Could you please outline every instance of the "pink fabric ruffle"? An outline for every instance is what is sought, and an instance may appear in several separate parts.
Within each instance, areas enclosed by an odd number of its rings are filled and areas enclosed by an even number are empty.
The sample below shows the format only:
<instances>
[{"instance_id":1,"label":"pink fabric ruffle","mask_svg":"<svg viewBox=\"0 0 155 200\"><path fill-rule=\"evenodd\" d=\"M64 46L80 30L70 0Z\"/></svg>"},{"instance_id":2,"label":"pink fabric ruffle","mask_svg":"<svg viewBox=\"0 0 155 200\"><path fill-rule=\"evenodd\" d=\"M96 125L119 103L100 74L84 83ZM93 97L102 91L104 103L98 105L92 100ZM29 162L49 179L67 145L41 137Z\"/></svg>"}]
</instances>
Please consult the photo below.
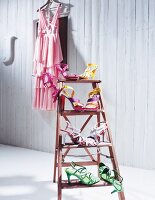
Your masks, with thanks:
<instances>
[{"instance_id":1,"label":"pink fabric ruffle","mask_svg":"<svg viewBox=\"0 0 155 200\"><path fill-rule=\"evenodd\" d=\"M56 108L56 104L53 100L53 95L51 94L56 94L57 92L56 87L57 81L59 74L59 72L55 66L55 64L60 64L63 59L59 35L59 23L58 19L60 10L60 6L58 6L56 11L55 14L51 20L50 24L48 24L46 19L45 17L44 10L39 11L39 17L38 36L36 42L35 48L34 59L34 67L33 72L36 77L35 78L34 93L33 104L33 108L44 110L53 110ZM49 73L54 77L57 79L53 79L53 86L55 87L48 87L50 88L44 86L42 76L45 73Z\"/></svg>"}]
</instances>

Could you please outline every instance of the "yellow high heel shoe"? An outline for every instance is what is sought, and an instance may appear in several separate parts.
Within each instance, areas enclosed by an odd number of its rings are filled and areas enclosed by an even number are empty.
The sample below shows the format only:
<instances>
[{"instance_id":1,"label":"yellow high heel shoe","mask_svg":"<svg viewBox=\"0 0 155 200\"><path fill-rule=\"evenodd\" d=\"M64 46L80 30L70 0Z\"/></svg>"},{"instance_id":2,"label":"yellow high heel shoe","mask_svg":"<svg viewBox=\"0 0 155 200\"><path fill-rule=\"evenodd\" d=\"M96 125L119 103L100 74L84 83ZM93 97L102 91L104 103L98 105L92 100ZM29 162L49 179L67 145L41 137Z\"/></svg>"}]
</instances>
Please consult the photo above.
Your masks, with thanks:
<instances>
[{"instance_id":1,"label":"yellow high heel shoe","mask_svg":"<svg viewBox=\"0 0 155 200\"><path fill-rule=\"evenodd\" d=\"M84 108L85 110L90 111L95 111L99 109L100 108L99 101L101 89L98 87L96 88L95 88L90 92L89 93L88 97L89 95L89 97L87 101L86 106Z\"/></svg>"},{"instance_id":2,"label":"yellow high heel shoe","mask_svg":"<svg viewBox=\"0 0 155 200\"><path fill-rule=\"evenodd\" d=\"M84 106L80 101L80 100L74 97L75 93L74 89L70 86L66 85L64 85L60 92L60 94L69 100L74 110L78 111L82 111L84 110ZM69 89L71 92L71 94L69 94Z\"/></svg>"},{"instance_id":3,"label":"yellow high heel shoe","mask_svg":"<svg viewBox=\"0 0 155 200\"><path fill-rule=\"evenodd\" d=\"M96 64L87 64L87 68L85 69L84 73L79 76L80 79L94 79L95 77L96 71L98 67L98 65Z\"/></svg>"}]
</instances>

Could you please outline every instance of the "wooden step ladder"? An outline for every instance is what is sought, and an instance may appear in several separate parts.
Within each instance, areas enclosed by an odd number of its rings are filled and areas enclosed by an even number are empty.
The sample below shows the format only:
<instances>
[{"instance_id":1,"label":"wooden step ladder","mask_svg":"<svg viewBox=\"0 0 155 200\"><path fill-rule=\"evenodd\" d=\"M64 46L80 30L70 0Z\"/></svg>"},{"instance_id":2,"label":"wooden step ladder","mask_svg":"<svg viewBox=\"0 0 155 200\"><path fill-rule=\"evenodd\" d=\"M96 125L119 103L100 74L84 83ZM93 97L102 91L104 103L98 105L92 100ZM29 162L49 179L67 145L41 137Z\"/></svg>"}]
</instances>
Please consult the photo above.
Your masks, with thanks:
<instances>
[{"instance_id":1,"label":"wooden step ladder","mask_svg":"<svg viewBox=\"0 0 155 200\"><path fill-rule=\"evenodd\" d=\"M54 170L53 182L56 182L56 171L58 171L58 180L57 178L58 186L58 200L62 200L62 189L84 188L91 187L112 186L104 181L100 181L99 183L89 186L80 183L79 181L75 180L72 181L71 184L68 184L68 180L62 180L62 168L70 166L70 162L64 162L64 160L68 153L71 149L79 148L83 148L84 149L91 160L89 161L75 162L83 166L96 165L97 167L100 162L101 158L101 152L99 149L106 147L108 148L112 165L115 170L120 174L119 169L119 168L113 143L112 138L111 132L108 125L106 116L105 112L105 108L103 102L103 96L101 91L99 102L100 106L100 110L94 111L81 111L83 112L72 110L65 110L65 97L60 94L58 98L57 114L56 135L55 151ZM108 141L110 142L101 142L97 147L91 146L79 146L72 143L62 144L62 137L60 129L61 129L61 121L63 117L66 121L70 121L69 120L68 116L81 116L79 115L84 115L88 116L88 117L81 128L81 132L82 132L92 117L95 116L98 124L101 120L107 123L108 129L107 133L108 135ZM61 89L64 85L65 84L71 83L84 84L92 84L92 88L101 87L98 85L102 82L99 80L78 80L74 81L64 80L63 79L58 81L59 89ZM123 191L118 193L118 196L119 200L125 200L125 196ZM96 152L97 158L96 158L91 154L90 149L91 148L96 148Z\"/></svg>"}]
</instances>

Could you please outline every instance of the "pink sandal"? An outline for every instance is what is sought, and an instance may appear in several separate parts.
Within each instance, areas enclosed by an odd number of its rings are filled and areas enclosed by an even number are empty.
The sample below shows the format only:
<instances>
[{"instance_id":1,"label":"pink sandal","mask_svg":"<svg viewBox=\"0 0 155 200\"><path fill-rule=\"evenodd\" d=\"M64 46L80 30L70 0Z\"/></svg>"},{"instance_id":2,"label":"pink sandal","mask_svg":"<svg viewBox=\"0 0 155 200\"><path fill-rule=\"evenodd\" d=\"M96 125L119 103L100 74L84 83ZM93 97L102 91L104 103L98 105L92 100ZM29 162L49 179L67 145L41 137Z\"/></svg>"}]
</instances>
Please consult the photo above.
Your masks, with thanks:
<instances>
[{"instance_id":1,"label":"pink sandal","mask_svg":"<svg viewBox=\"0 0 155 200\"><path fill-rule=\"evenodd\" d=\"M54 84L53 83L53 79L54 77L49 73L43 73L41 77L43 81L44 86L50 88L51 86L52 88Z\"/></svg>"},{"instance_id":2,"label":"pink sandal","mask_svg":"<svg viewBox=\"0 0 155 200\"><path fill-rule=\"evenodd\" d=\"M79 79L79 75L75 74L69 74L67 73L68 67L68 65L66 64L60 63L62 64L56 64L55 66L58 70L59 71L60 71L63 77L67 80L78 80Z\"/></svg>"},{"instance_id":3,"label":"pink sandal","mask_svg":"<svg viewBox=\"0 0 155 200\"><path fill-rule=\"evenodd\" d=\"M81 137L80 134L81 130L80 129L76 129L73 127L72 126L70 123L71 122L66 121L66 127L63 131L63 129L60 130L65 133L62 138L63 138L63 144L65 144L66 140L65 142L66 136L67 135L68 135L73 143L75 144L79 144L79 138Z\"/></svg>"},{"instance_id":4,"label":"pink sandal","mask_svg":"<svg viewBox=\"0 0 155 200\"><path fill-rule=\"evenodd\" d=\"M74 128L70 123L71 122L66 121L66 125L67 124L65 129L63 130L62 128L61 131L65 133L62 138L63 138L63 142L61 143L65 144L66 143L65 139L66 141L66 135L68 135L73 143L76 144L78 144L80 146L96 146L97 144L94 138L90 136L86 138L81 136L81 130L79 129Z\"/></svg>"},{"instance_id":5,"label":"pink sandal","mask_svg":"<svg viewBox=\"0 0 155 200\"><path fill-rule=\"evenodd\" d=\"M91 129L90 136L91 138L95 138L93 139L95 140L97 144L103 141L104 141L104 137L106 132L108 129L107 123L103 121L98 123ZM103 136L103 140L101 140L101 136ZM99 125L101 126L98 126Z\"/></svg>"},{"instance_id":6,"label":"pink sandal","mask_svg":"<svg viewBox=\"0 0 155 200\"><path fill-rule=\"evenodd\" d=\"M54 84L53 81L54 77L49 73L43 73L41 77L43 81L44 87L53 88L53 91L52 95L53 99L53 103L56 102L58 96L60 91Z\"/></svg>"},{"instance_id":7,"label":"pink sandal","mask_svg":"<svg viewBox=\"0 0 155 200\"><path fill-rule=\"evenodd\" d=\"M94 138L89 136L89 137L84 138L86 137L80 137L79 140L79 146L96 146L97 144Z\"/></svg>"}]
</instances>

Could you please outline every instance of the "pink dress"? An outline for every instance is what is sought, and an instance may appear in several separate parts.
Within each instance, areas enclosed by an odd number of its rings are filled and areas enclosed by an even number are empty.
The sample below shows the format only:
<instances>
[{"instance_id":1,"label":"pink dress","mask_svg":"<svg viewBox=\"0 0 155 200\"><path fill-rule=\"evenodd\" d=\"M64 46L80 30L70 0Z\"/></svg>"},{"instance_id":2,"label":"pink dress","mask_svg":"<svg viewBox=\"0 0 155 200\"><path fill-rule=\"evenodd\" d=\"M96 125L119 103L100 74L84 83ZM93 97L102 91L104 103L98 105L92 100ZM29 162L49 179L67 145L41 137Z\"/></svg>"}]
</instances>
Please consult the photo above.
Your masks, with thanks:
<instances>
[{"instance_id":1,"label":"pink dress","mask_svg":"<svg viewBox=\"0 0 155 200\"><path fill-rule=\"evenodd\" d=\"M33 72L35 76L35 87L33 103L33 108L45 110L53 110L56 108L56 104L53 100L52 93L53 95L54 89L51 87L45 87L43 83L42 76L45 73L50 73L53 78L53 82L56 86L58 77L59 74L55 65L60 63L63 60L61 48L59 34L59 21L58 19L60 11L60 4L59 4L56 9L54 16L48 20L46 19L45 14L45 10L40 10L39 13L39 17L38 36L36 42L34 58L34 68Z\"/></svg>"}]
</instances>

